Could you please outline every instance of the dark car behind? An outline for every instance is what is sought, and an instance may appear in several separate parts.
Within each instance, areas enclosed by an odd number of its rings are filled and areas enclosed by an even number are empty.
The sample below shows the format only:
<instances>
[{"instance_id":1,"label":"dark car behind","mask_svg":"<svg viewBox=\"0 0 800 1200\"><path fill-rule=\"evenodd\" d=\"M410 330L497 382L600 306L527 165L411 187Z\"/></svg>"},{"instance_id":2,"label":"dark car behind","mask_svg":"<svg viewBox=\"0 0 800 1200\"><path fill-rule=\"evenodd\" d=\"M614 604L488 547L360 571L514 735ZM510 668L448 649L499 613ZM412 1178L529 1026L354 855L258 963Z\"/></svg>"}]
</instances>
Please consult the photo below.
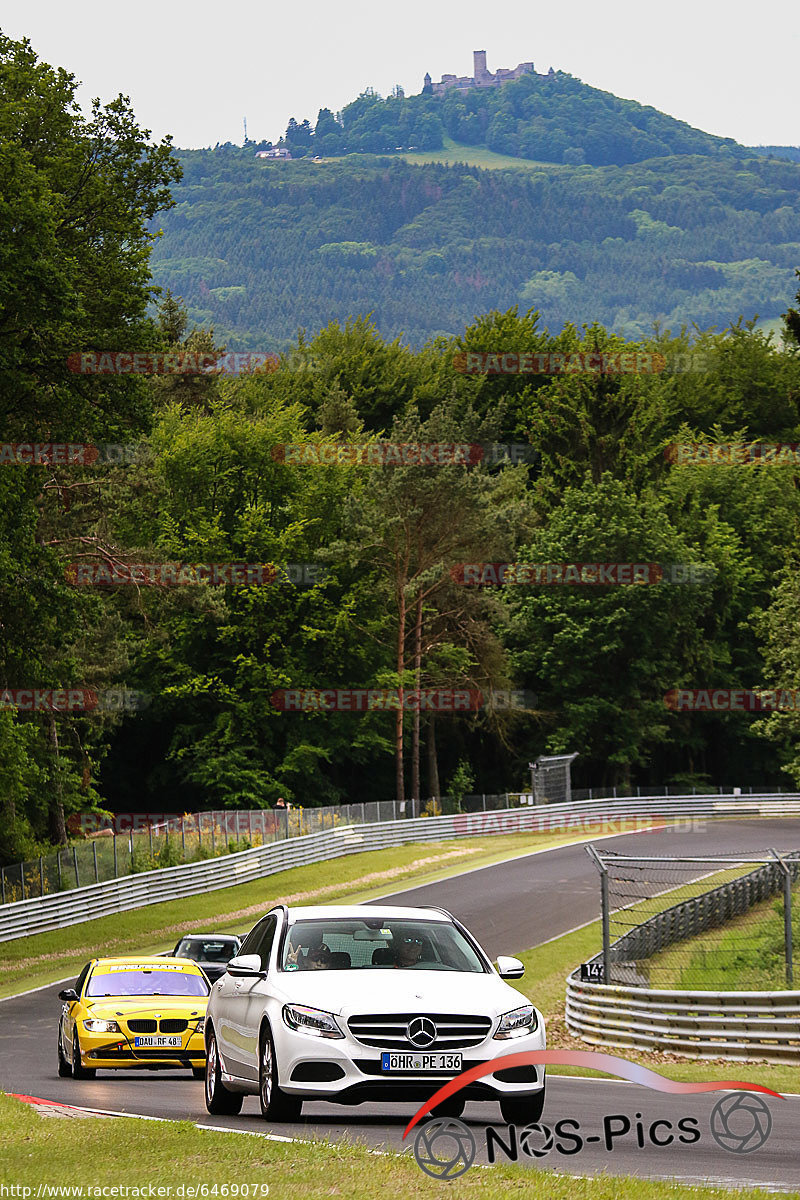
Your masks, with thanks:
<instances>
[{"instance_id":1,"label":"dark car behind","mask_svg":"<svg viewBox=\"0 0 800 1200\"><path fill-rule=\"evenodd\" d=\"M238 953L241 942L239 938L233 935L193 934L184 936L170 953L172 957L191 959L199 964L212 984L226 972L228 961Z\"/></svg>"}]
</instances>

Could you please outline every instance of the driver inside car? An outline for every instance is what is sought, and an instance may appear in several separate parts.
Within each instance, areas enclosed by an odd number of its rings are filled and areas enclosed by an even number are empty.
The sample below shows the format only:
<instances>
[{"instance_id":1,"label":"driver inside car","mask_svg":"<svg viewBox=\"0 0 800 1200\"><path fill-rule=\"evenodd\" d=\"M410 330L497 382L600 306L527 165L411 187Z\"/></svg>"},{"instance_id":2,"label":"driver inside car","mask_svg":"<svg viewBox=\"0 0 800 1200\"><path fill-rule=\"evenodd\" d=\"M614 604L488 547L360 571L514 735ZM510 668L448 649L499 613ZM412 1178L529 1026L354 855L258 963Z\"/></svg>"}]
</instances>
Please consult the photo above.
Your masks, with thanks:
<instances>
[{"instance_id":1,"label":"driver inside car","mask_svg":"<svg viewBox=\"0 0 800 1200\"><path fill-rule=\"evenodd\" d=\"M415 966L419 962L423 948L423 938L411 934L407 934L395 939L394 951L395 955L395 968L406 968Z\"/></svg>"}]
</instances>

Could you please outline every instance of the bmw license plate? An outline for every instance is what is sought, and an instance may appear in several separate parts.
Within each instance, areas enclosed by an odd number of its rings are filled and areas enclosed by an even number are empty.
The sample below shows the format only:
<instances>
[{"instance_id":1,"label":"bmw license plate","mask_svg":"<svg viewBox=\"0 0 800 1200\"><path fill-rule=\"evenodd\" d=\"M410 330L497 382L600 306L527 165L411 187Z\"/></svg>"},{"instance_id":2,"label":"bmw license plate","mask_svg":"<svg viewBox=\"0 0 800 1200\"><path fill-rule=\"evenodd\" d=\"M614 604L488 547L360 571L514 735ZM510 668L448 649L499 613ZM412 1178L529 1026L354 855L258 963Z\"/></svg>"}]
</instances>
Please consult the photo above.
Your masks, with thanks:
<instances>
[{"instance_id":1,"label":"bmw license plate","mask_svg":"<svg viewBox=\"0 0 800 1200\"><path fill-rule=\"evenodd\" d=\"M462 1069L462 1055L458 1053L383 1052L381 1058L382 1071L387 1072L416 1071L451 1071L458 1074Z\"/></svg>"},{"instance_id":2,"label":"bmw license plate","mask_svg":"<svg viewBox=\"0 0 800 1200\"><path fill-rule=\"evenodd\" d=\"M160 1035L158 1036L135 1036L134 1043L134 1047L163 1048L181 1048L183 1039L179 1036L172 1036Z\"/></svg>"}]
</instances>

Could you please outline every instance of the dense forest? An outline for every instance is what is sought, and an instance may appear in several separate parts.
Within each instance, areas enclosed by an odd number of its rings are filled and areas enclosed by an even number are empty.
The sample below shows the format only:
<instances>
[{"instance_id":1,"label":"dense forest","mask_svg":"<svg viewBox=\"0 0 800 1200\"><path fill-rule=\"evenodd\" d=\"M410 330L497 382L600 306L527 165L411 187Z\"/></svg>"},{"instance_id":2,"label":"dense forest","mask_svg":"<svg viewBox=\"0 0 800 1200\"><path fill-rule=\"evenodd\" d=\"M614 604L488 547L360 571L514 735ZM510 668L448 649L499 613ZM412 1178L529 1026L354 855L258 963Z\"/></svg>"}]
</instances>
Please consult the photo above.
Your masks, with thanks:
<instances>
[{"instance_id":1,"label":"dense forest","mask_svg":"<svg viewBox=\"0 0 800 1200\"><path fill-rule=\"evenodd\" d=\"M669 329L726 327L740 317L777 318L785 307L800 254L800 165L785 160L691 155L659 158L627 167L549 167L501 170L409 164L401 160L364 156L320 163L259 160L248 148L179 152L184 177L173 189L176 206L151 223L165 234L155 245L152 262L155 282L183 296L195 324L209 326L232 348L288 350L299 328L313 329L368 312L382 335L418 348L431 337L455 335L484 310L535 307L550 329L596 321L631 338L650 335L655 321Z\"/></svg>"},{"instance_id":2,"label":"dense forest","mask_svg":"<svg viewBox=\"0 0 800 1200\"><path fill-rule=\"evenodd\" d=\"M156 811L273 806L279 797L304 805L520 788L535 755L576 750L575 784L800 784L799 713L679 712L664 703L673 688L800 687L800 470L794 452L778 459L675 461L674 442L800 442L800 314L792 301L797 167L788 163L658 159L638 171L637 217L630 216L631 168L537 176L412 168L399 164L276 164L263 168L235 153L180 155L149 140L122 98L83 118L75 101L75 79L38 61L29 46L0 37L1 240L0 454L0 855L7 863L66 838L69 814L99 807ZM717 332L649 330L627 339L596 322L582 327L591 281L557 296L560 318L553 324L534 286L519 305L494 303L497 285L471 286L476 316L423 344L425 320L447 331L459 310L447 297L452 237L470 241L463 213L482 231L467 269L473 281L497 261L534 279L525 233L534 218L541 238L538 270L563 281L578 249L621 304L660 237L670 249L653 268L704 320L721 264L782 249L770 295L786 314L784 345L745 322ZM218 353L223 339L196 310L200 288L231 289L232 318L265 349L291 308L310 329L285 345L278 370L236 377L71 372L72 355L85 351ZM672 563L697 568L690 583L464 587L459 563ZM534 694L526 708L488 706L466 712L286 710L274 698L287 690L400 688ZM463 356L477 351L560 355L646 352L663 356L666 369L647 373L465 374ZM523 444L531 455L389 466L351 448L391 444ZM275 564L262 582L167 582L138 564ZM144 696L147 704L20 708L20 688ZM173 278L177 292L154 296L151 264L163 280L165 243L187 254L194 236L198 259ZM377 324L366 317L372 270L399 299ZM358 242L365 261L326 270L322 247ZM404 303L415 293L415 347L402 341ZM68 460L63 444L132 448ZM242 284L227 258L263 267ZM299 459L284 448L310 444L322 449ZM336 278L350 289L334 304L328 291Z\"/></svg>"}]
</instances>

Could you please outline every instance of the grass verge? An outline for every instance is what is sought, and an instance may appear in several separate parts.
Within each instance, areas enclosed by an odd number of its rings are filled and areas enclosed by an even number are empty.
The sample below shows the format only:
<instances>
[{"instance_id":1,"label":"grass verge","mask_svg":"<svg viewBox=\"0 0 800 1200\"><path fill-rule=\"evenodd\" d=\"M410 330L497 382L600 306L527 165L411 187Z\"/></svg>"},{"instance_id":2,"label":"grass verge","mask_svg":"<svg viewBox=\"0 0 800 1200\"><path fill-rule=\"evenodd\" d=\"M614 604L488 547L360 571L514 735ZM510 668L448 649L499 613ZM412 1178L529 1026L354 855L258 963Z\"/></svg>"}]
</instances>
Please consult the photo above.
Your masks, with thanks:
<instances>
[{"instance_id":1,"label":"grass verge","mask_svg":"<svg viewBox=\"0 0 800 1200\"><path fill-rule=\"evenodd\" d=\"M544 169L557 171L567 169L561 164L522 159L494 152L486 148L457 143L445 135L442 150L404 153L395 155L412 164L420 164L437 163L445 165L462 164L487 169L508 169L539 170Z\"/></svg>"},{"instance_id":2,"label":"grass verge","mask_svg":"<svg viewBox=\"0 0 800 1200\"><path fill-rule=\"evenodd\" d=\"M425 1176L410 1154L376 1154L365 1147L341 1142L274 1142L262 1137L198 1129L189 1122L158 1122L101 1118L67 1119L44 1118L26 1105L0 1094L4 1182L32 1189L29 1196L41 1185L90 1188L129 1187L128 1196L147 1195L150 1185L171 1189L171 1196L190 1196L189 1185L197 1186L196 1197L217 1196L226 1184L228 1196L247 1182L260 1200L267 1184L269 1200L320 1200L336 1195L359 1200L382 1200L386 1197L442 1197L442 1183ZM690 1195L700 1200L721 1200L735 1194L718 1186L693 1188L680 1181L654 1181L604 1176L585 1179L512 1165L498 1165L489 1170L473 1168L458 1179L458 1196L547 1200L670 1200ZM767 1197L762 1190L736 1190L736 1197Z\"/></svg>"},{"instance_id":3,"label":"grass verge","mask_svg":"<svg viewBox=\"0 0 800 1200\"><path fill-rule=\"evenodd\" d=\"M164 902L0 944L0 998L75 975L90 957L132 953L155 953L172 947L184 931L194 928L216 932L243 932L250 929L259 915L276 903L362 902L403 888L423 885L480 866L484 866L515 856L577 841L575 833L524 833L411 844L358 854L273 874L250 883Z\"/></svg>"},{"instance_id":4,"label":"grass verge","mask_svg":"<svg viewBox=\"0 0 800 1200\"><path fill-rule=\"evenodd\" d=\"M700 990L780 991L787 987L783 898L772 898L756 905L747 913L732 919L719 928L704 933L654 955L643 964L648 971L652 987ZM800 888L794 888L792 898L793 946L800 947ZM800 960L795 949L796 976L800 976Z\"/></svg>"}]
</instances>

